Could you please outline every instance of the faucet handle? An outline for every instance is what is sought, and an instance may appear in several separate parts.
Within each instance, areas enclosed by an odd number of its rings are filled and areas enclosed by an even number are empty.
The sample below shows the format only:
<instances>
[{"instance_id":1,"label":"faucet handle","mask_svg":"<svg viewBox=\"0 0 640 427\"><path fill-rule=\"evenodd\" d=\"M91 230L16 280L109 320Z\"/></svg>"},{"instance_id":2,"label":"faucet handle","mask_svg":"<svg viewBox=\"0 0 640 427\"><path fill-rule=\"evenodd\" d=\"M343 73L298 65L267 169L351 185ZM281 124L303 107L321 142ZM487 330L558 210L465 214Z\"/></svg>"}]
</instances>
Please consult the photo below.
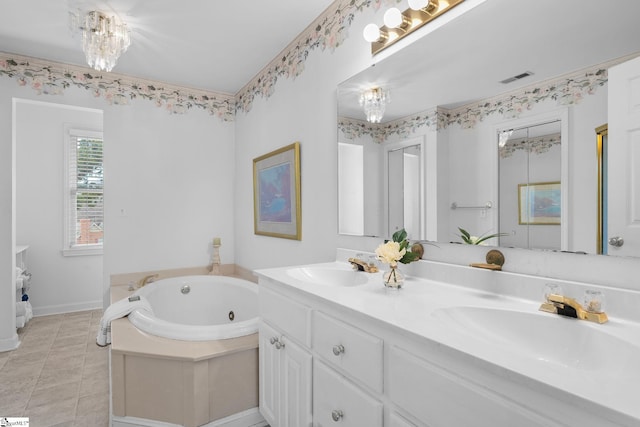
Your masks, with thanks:
<instances>
[{"instance_id":1,"label":"faucet handle","mask_svg":"<svg viewBox=\"0 0 640 427\"><path fill-rule=\"evenodd\" d=\"M588 289L584 291L583 301L583 305L585 310L592 313L603 313L605 310L605 298L603 292L596 290L592 290Z\"/></svg>"},{"instance_id":2,"label":"faucet handle","mask_svg":"<svg viewBox=\"0 0 640 427\"><path fill-rule=\"evenodd\" d=\"M544 289L544 294L543 296L545 301L550 302L549 300L549 296L552 295L564 295L562 287L560 285L552 283L546 283Z\"/></svg>"}]
</instances>

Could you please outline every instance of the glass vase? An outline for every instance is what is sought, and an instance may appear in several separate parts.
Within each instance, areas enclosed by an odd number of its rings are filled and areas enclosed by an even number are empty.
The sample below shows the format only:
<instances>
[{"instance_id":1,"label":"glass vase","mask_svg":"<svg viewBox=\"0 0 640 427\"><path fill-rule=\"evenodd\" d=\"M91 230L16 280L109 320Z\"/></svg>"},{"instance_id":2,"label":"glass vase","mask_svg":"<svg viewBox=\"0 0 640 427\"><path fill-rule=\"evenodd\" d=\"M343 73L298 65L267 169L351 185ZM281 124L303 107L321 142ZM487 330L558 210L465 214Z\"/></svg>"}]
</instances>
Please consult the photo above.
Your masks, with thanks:
<instances>
[{"instance_id":1,"label":"glass vase","mask_svg":"<svg viewBox=\"0 0 640 427\"><path fill-rule=\"evenodd\" d=\"M383 283L386 288L391 289L400 289L403 285L405 280L405 276L400 270L397 265L395 266L390 266L390 270L383 272Z\"/></svg>"}]
</instances>

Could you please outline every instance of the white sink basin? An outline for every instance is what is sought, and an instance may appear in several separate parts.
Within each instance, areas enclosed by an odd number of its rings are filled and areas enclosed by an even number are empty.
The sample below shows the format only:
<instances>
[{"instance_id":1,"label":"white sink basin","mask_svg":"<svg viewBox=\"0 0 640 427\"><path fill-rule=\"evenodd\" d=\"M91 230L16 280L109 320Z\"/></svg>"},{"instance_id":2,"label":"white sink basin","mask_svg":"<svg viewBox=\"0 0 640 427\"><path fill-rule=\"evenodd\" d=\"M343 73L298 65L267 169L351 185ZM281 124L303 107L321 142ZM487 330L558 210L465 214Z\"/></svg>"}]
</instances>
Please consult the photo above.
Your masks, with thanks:
<instances>
[{"instance_id":1,"label":"white sink basin","mask_svg":"<svg viewBox=\"0 0 640 427\"><path fill-rule=\"evenodd\" d=\"M320 285L346 287L362 285L368 282L368 277L370 273L360 272L354 270L349 267L342 268L330 266L312 266L308 267L297 267L287 270L287 274L298 280Z\"/></svg>"},{"instance_id":2,"label":"white sink basin","mask_svg":"<svg viewBox=\"0 0 640 427\"><path fill-rule=\"evenodd\" d=\"M609 324L600 325L552 314L477 307L452 307L435 310L432 315L444 323L442 327L450 328L452 333L462 334L466 340L480 344L485 344L492 349L505 352L559 367L593 372L602 371L633 371L635 361L640 359L640 348L607 332L607 327L613 327Z\"/></svg>"}]
</instances>

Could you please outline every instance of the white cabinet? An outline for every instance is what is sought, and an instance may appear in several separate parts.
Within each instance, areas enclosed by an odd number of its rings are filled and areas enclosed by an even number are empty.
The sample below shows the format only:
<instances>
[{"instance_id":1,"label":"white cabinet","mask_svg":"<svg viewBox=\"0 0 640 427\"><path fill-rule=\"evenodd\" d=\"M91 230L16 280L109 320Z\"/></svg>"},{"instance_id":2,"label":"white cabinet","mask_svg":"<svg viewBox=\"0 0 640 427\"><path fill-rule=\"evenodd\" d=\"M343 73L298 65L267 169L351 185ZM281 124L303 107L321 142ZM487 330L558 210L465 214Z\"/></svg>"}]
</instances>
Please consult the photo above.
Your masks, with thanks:
<instances>
[{"instance_id":1,"label":"white cabinet","mask_svg":"<svg viewBox=\"0 0 640 427\"><path fill-rule=\"evenodd\" d=\"M272 427L288 427L311 426L311 391L312 357L310 353L281 334L275 329L263 322L260 328L260 409L262 414Z\"/></svg>"},{"instance_id":2,"label":"white cabinet","mask_svg":"<svg viewBox=\"0 0 640 427\"><path fill-rule=\"evenodd\" d=\"M383 340L319 311L314 311L313 316L312 339L314 353L316 353L333 366L379 393L383 391Z\"/></svg>"},{"instance_id":3,"label":"white cabinet","mask_svg":"<svg viewBox=\"0 0 640 427\"><path fill-rule=\"evenodd\" d=\"M314 427L338 425L342 427L383 427L383 404L378 400L372 397L345 377L316 359L314 363L313 388L313 415Z\"/></svg>"},{"instance_id":4,"label":"white cabinet","mask_svg":"<svg viewBox=\"0 0 640 427\"><path fill-rule=\"evenodd\" d=\"M272 427L299 427L333 425L338 422L345 427L352 426L383 427L383 403L363 388L369 388L375 393L383 393L383 340L322 312L314 311L308 306L269 288L268 284L261 282L259 293L259 303L262 320L260 328L260 411ZM314 411L312 415L312 390Z\"/></svg>"},{"instance_id":5,"label":"white cabinet","mask_svg":"<svg viewBox=\"0 0 640 427\"><path fill-rule=\"evenodd\" d=\"M260 412L272 427L310 427L312 420L311 408L312 386L312 355L305 347L309 314L308 308L276 293L260 289L260 308L263 321L260 326L259 357L260 379Z\"/></svg>"},{"instance_id":6,"label":"white cabinet","mask_svg":"<svg viewBox=\"0 0 640 427\"><path fill-rule=\"evenodd\" d=\"M424 359L395 346L390 349L388 394L392 402L416 418L433 427L464 426L484 427L507 426L534 427L543 425L547 426L556 424L546 422L541 417L529 412L512 401L508 401L485 387L471 382L444 368L435 365Z\"/></svg>"}]
</instances>

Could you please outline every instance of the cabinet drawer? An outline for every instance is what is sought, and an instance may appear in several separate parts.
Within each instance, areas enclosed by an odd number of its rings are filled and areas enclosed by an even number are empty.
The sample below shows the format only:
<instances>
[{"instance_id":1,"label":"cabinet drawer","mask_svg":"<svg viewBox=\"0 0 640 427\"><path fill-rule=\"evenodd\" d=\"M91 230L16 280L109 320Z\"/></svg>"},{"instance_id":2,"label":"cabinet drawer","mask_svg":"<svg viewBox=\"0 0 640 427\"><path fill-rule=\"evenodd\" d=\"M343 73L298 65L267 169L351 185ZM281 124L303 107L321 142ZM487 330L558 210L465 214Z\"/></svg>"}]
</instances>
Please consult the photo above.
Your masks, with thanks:
<instances>
[{"instance_id":1,"label":"cabinet drawer","mask_svg":"<svg viewBox=\"0 0 640 427\"><path fill-rule=\"evenodd\" d=\"M486 427L504 426L537 427L548 424L526 410L486 389L468 381L404 350L394 346L389 350L389 376L388 393L391 400L420 421L432 426L463 426Z\"/></svg>"},{"instance_id":2,"label":"cabinet drawer","mask_svg":"<svg viewBox=\"0 0 640 427\"><path fill-rule=\"evenodd\" d=\"M326 426L339 425L343 427L383 427L383 404L369 395L347 379L322 363L315 361L313 379L313 426Z\"/></svg>"},{"instance_id":3,"label":"cabinet drawer","mask_svg":"<svg viewBox=\"0 0 640 427\"><path fill-rule=\"evenodd\" d=\"M312 338L314 351L328 361L331 365L339 367L347 373L378 392L383 392L383 340L334 318L317 311L313 315Z\"/></svg>"},{"instance_id":4,"label":"cabinet drawer","mask_svg":"<svg viewBox=\"0 0 640 427\"><path fill-rule=\"evenodd\" d=\"M278 293L270 290L263 287L259 287L259 308L262 319L281 330L288 338L292 338L308 347L310 346L309 333L310 317L311 309L308 307Z\"/></svg>"}]
</instances>

